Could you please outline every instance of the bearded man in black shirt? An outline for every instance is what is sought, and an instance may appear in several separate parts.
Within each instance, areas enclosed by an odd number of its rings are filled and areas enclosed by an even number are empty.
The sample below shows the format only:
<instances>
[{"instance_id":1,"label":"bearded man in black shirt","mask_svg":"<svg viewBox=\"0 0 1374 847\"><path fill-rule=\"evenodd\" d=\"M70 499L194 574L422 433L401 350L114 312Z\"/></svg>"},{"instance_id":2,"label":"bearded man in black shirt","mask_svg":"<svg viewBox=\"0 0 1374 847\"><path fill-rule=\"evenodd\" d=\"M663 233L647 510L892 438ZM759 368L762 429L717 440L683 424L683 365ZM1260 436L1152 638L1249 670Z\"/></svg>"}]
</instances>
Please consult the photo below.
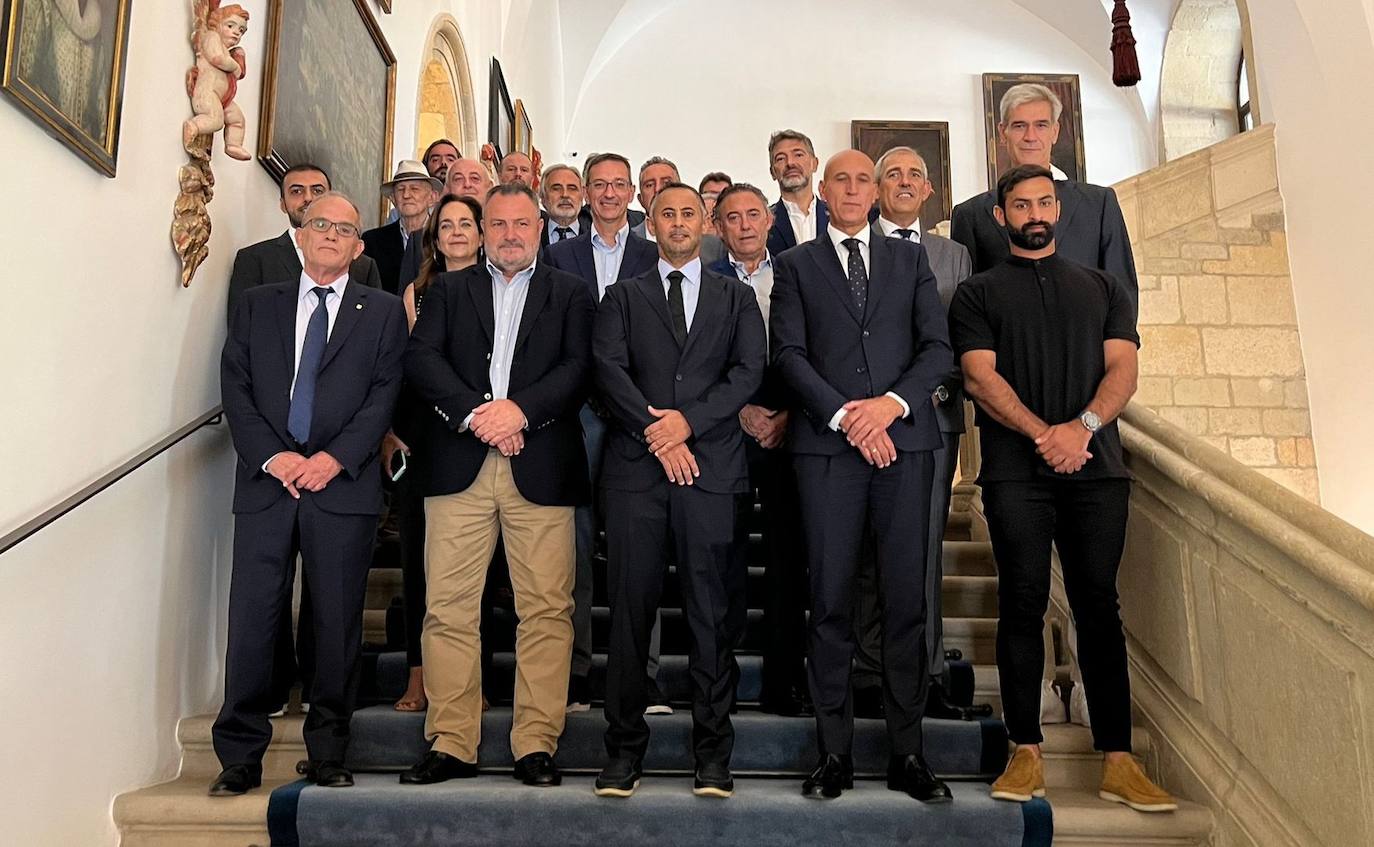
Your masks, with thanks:
<instances>
[{"instance_id":1,"label":"bearded man in black shirt","mask_svg":"<svg viewBox=\"0 0 1374 847\"><path fill-rule=\"evenodd\" d=\"M1176 809L1171 797L1148 780L1132 756L1129 681L1116 584L1127 524L1130 476L1125 467L1116 419L1136 389L1138 344L1133 298L1120 279L1056 255L1054 232L1060 209L1052 174L1041 166L1018 166L999 179L994 217L1009 233L1011 256L1002 264L969 278L957 289L950 311L951 339L964 373L966 389L977 403L982 460L979 479L999 574L998 667L1008 733L1017 748L1003 775L991 786L993 798L1025 802L1044 793L1039 714L1043 654L1042 622L1048 603L1052 544L1060 551L1068 599L1080 633L1079 652L1096 749L1105 752L1101 797L1147 812Z\"/></svg>"}]
</instances>

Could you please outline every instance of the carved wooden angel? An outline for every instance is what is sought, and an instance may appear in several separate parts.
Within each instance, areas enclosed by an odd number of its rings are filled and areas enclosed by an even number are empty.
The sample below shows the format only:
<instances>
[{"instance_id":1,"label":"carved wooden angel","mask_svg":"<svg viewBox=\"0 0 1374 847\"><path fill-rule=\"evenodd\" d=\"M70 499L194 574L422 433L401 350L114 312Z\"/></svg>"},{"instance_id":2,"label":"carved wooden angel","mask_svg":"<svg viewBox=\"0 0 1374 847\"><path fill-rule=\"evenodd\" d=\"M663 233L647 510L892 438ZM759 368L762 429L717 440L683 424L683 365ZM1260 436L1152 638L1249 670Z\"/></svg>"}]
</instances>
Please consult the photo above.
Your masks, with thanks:
<instances>
[{"instance_id":1,"label":"carved wooden angel","mask_svg":"<svg viewBox=\"0 0 1374 847\"><path fill-rule=\"evenodd\" d=\"M234 101L238 81L246 75L246 57L239 43L247 28L249 13L237 4L220 6L221 0L193 0L195 26L191 39L196 58L195 66L187 71L186 86L196 116L183 123L183 145L189 150L197 135L210 135L224 129L224 148L227 155L240 160L250 160L251 154L243 146L246 130L244 113Z\"/></svg>"}]
</instances>

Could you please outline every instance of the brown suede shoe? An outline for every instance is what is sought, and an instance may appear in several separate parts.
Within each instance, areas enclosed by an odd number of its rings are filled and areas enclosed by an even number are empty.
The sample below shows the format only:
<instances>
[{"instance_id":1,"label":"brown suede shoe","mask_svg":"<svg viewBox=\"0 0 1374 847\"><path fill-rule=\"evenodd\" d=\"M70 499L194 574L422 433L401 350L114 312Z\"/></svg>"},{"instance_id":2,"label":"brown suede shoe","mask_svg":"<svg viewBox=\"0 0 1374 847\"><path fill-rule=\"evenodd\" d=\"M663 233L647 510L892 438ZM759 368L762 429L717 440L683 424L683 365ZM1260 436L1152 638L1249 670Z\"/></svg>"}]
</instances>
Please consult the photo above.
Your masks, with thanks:
<instances>
[{"instance_id":1,"label":"brown suede shoe","mask_svg":"<svg viewBox=\"0 0 1374 847\"><path fill-rule=\"evenodd\" d=\"M1145 774L1134 757L1127 757L1115 762L1104 760L1103 777L1099 795L1102 799L1122 804L1141 812L1163 812L1176 810L1178 806L1171 796L1153 783Z\"/></svg>"},{"instance_id":2,"label":"brown suede shoe","mask_svg":"<svg viewBox=\"0 0 1374 847\"><path fill-rule=\"evenodd\" d=\"M1035 797L1045 797L1045 782L1043 764L1041 758L1033 754L1029 748L1018 747L1008 763L1004 772L991 786L991 798L1024 803Z\"/></svg>"}]
</instances>

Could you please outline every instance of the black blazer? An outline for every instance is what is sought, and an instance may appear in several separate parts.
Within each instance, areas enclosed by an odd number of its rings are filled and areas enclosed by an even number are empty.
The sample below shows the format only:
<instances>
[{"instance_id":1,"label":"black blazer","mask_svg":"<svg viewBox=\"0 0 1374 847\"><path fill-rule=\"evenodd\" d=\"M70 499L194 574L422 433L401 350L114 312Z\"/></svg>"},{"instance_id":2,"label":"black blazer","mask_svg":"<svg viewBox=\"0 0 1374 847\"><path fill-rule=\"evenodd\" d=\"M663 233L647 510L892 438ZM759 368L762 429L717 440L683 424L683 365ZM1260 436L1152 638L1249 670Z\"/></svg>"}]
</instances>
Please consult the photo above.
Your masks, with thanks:
<instances>
[{"instance_id":1,"label":"black blazer","mask_svg":"<svg viewBox=\"0 0 1374 847\"><path fill-rule=\"evenodd\" d=\"M766 367L762 384L749 403L773 410L787 409L793 405L789 398L789 393L778 371L770 362ZM738 275L731 264L728 256L710 265L708 269L713 272L729 278L738 279Z\"/></svg>"},{"instance_id":2,"label":"black blazer","mask_svg":"<svg viewBox=\"0 0 1374 847\"><path fill-rule=\"evenodd\" d=\"M869 285L865 311L860 315L849 290L847 275L827 234L774 258L774 283L770 304L770 333L773 363L796 398L800 413L790 416L789 431L793 453L835 455L852 449L842 433L829 429L829 420L849 400L874 397L892 390L908 404L912 413L893 422L887 431L898 451L924 451L938 449L942 443L930 396L954 365L945 312L923 247L918 243L887 239L876 228L870 231Z\"/></svg>"},{"instance_id":3,"label":"black blazer","mask_svg":"<svg viewBox=\"0 0 1374 847\"><path fill-rule=\"evenodd\" d=\"M1113 189L1083 182L1057 180L1055 184L1061 208L1055 235L1057 254L1089 267L1101 269L1115 276L1128 289L1133 303L1138 303L1138 280L1124 217ZM952 211L950 238L968 248L974 274L988 270L1000 264L1010 256L1009 240L1005 228L998 224L993 214L996 203L996 191L988 191L960 203Z\"/></svg>"},{"instance_id":4,"label":"black blazer","mask_svg":"<svg viewBox=\"0 0 1374 847\"><path fill-rule=\"evenodd\" d=\"M779 199L773 206L774 221L768 236L767 245L770 252L775 256L798 245L798 240L792 226L789 214L783 201ZM817 217L816 230L818 235L826 234L828 223L828 207L818 195L813 200Z\"/></svg>"},{"instance_id":5,"label":"black blazer","mask_svg":"<svg viewBox=\"0 0 1374 847\"><path fill-rule=\"evenodd\" d=\"M246 291L256 286L298 280L303 269L289 233L283 233L279 236L240 249L236 255L229 283L227 320L232 324L234 310ZM365 255L361 255L350 265L350 283L357 282L372 288L381 288L381 281L375 261Z\"/></svg>"},{"instance_id":6,"label":"black blazer","mask_svg":"<svg viewBox=\"0 0 1374 847\"><path fill-rule=\"evenodd\" d=\"M375 261L379 274L382 288L390 293L399 295L404 289L400 284L401 265L406 245L401 232L401 222L397 220L383 226L363 232L364 254ZM414 280L406 280L407 284Z\"/></svg>"},{"instance_id":7,"label":"black blazer","mask_svg":"<svg viewBox=\"0 0 1374 847\"><path fill-rule=\"evenodd\" d=\"M592 303L598 303L600 296L591 237L594 230L587 227L575 238L566 240L550 248L548 252L548 262L555 267L582 278L592 298ZM616 281L629 279L640 275L657 266L658 252L654 244L627 231L624 252Z\"/></svg>"},{"instance_id":8,"label":"black blazer","mask_svg":"<svg viewBox=\"0 0 1374 847\"><path fill-rule=\"evenodd\" d=\"M741 493L748 489L748 471L743 436L737 415L761 385L767 356L765 329L753 289L737 280L702 269L697 307L684 345L680 348L672 333L664 285L657 268L609 288L597 314L594 342L596 385L612 419L601 483L614 490L642 491L669 482L659 461L647 449L643 430L656 420L646 407L680 410L693 430L687 442L701 473L695 484L712 493Z\"/></svg>"},{"instance_id":9,"label":"black blazer","mask_svg":"<svg viewBox=\"0 0 1374 847\"><path fill-rule=\"evenodd\" d=\"M401 362L406 343L407 321L400 298L349 280L320 366L310 436L302 454L326 451L344 466L342 472L319 493L300 492L326 511L339 514L378 514L382 507L379 447L391 421L401 384ZM277 452L299 450L286 429L295 367L295 328L299 282L294 281L249 289L235 313L221 359L222 402L238 457L233 510L238 514L258 512L289 495L279 481L260 468Z\"/></svg>"},{"instance_id":10,"label":"black blazer","mask_svg":"<svg viewBox=\"0 0 1374 847\"><path fill-rule=\"evenodd\" d=\"M590 487L578 412L588 394L594 305L578 278L537 263L517 332L508 396L523 411L528 421L524 449L511 459L514 480L523 497L537 505L578 506L590 501ZM404 366L406 381L434 411L421 442L432 454L419 465L425 468L421 483L427 497L463 491L473 483L490 449L469 431L458 432L463 420L478 406L492 398L489 369L493 346L494 306L491 277L485 266L440 274L426 290L423 308L409 340Z\"/></svg>"}]
</instances>

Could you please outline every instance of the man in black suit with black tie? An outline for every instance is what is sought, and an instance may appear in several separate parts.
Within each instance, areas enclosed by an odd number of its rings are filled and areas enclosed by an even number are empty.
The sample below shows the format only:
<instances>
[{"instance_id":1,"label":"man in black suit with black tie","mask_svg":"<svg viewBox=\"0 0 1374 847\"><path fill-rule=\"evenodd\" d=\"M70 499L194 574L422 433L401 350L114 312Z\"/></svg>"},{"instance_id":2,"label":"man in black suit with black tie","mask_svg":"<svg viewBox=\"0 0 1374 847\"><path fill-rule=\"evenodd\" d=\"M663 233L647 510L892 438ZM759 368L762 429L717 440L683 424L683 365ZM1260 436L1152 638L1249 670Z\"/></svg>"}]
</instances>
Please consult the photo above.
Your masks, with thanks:
<instances>
[{"instance_id":1,"label":"man in black suit with black tie","mask_svg":"<svg viewBox=\"0 0 1374 847\"><path fill-rule=\"evenodd\" d=\"M281 618L289 616L296 557L300 554L313 607L314 668L304 733L308 759L299 770L320 786L351 786L352 774L343 767L358 680L364 603L376 521L382 505L379 448L399 393L407 324L400 298L351 282L349 267L361 252L358 209L347 197L329 191L306 207L300 238L305 268L294 278L250 290L236 311L221 361L223 405L238 456L234 504L235 522L224 703L212 730L213 744L224 770L210 788L211 796L239 795L261 783L261 761L273 734L268 718L273 706L273 652Z\"/></svg>"},{"instance_id":2,"label":"man in black suit with black tie","mask_svg":"<svg viewBox=\"0 0 1374 847\"><path fill-rule=\"evenodd\" d=\"M734 737L730 716L738 673L732 653L743 626L727 593L741 584L732 548L736 498L748 491L748 470L738 413L760 387L767 358L765 329L754 292L748 285L703 269L698 249L705 224L705 206L694 188L674 182L658 192L650 213L660 257L655 269L610 287L597 314L593 344L597 386L612 419L602 479L606 499L611 630L606 686L606 745L610 759L594 784L597 795L627 797L638 787L650 731L644 717L649 636L670 560L676 564L690 636L689 664L693 687L693 741L696 763L694 794L728 798L734 789L729 766Z\"/></svg>"},{"instance_id":3,"label":"man in black suit with black tie","mask_svg":"<svg viewBox=\"0 0 1374 847\"><path fill-rule=\"evenodd\" d=\"M382 193L391 201L398 214L397 220L363 232L364 253L377 263L383 289L399 296L414 279L402 279L401 265L406 248L410 241L420 235L444 182L430 176L419 161L405 160L398 164L396 172L391 180L382 184Z\"/></svg>"},{"instance_id":4,"label":"man in black suit with black tie","mask_svg":"<svg viewBox=\"0 0 1374 847\"><path fill-rule=\"evenodd\" d=\"M821 761L803 785L804 797L834 798L851 785L853 720L850 683L855 582L864 532L871 530L882 604L883 690L891 754L887 785L925 802L947 802L953 796L923 760L921 723L929 679L924 638L926 533L935 451L942 443L930 396L954 366L944 311L923 247L916 243L889 239L871 229L867 217L877 195L873 161L858 150L845 150L828 160L820 188L831 218L817 238L777 257L770 322L773 363L797 399L790 426L811 580L809 675L818 728Z\"/></svg>"}]
</instances>

